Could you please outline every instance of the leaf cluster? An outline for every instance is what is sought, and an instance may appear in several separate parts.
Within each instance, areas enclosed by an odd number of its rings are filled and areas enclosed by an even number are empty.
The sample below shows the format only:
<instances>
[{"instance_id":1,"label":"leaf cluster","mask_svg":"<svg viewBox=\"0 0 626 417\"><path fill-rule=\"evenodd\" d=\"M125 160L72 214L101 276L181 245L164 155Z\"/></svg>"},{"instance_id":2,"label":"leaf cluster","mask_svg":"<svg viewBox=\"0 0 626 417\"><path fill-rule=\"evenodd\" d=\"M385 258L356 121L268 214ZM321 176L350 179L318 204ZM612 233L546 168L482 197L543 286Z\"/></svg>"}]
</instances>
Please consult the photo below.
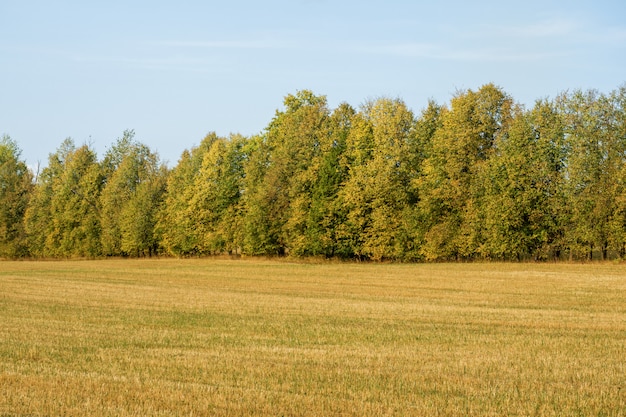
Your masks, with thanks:
<instances>
[{"instance_id":1,"label":"leaf cluster","mask_svg":"<svg viewBox=\"0 0 626 417\"><path fill-rule=\"evenodd\" d=\"M261 134L250 137L207 135L198 146L184 152L171 170L161 163L157 154L134 139L134 131L126 131L100 161L88 145L77 147L71 139L64 141L35 180L20 158L18 144L5 136L0 143L0 256L74 257L170 255L195 256L222 254L416 261L491 259L581 259L626 257L626 86L605 94L594 91L564 93L551 100L539 100L528 110L494 84L486 84L477 90L459 91L446 106L431 102L417 115L400 99L384 98L368 101L357 110L345 102L331 110L325 98L305 89L285 98L284 104Z\"/></svg>"}]
</instances>

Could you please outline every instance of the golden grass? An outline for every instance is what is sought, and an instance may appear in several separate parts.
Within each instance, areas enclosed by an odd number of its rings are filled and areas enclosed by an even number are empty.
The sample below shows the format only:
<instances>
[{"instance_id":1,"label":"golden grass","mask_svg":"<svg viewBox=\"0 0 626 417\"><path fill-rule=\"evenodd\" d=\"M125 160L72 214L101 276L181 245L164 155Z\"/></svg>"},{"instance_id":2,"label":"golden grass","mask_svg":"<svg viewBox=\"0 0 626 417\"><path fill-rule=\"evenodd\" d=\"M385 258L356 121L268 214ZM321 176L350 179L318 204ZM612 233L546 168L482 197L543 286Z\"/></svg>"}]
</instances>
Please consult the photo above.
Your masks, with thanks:
<instances>
[{"instance_id":1,"label":"golden grass","mask_svg":"<svg viewBox=\"0 0 626 417\"><path fill-rule=\"evenodd\" d=\"M418 265L348 264L305 264L252 260L180 260L163 259L56 262L0 262L0 416L95 416L346 415L401 415L624 416L626 412L626 267L615 264L440 264Z\"/></svg>"}]
</instances>

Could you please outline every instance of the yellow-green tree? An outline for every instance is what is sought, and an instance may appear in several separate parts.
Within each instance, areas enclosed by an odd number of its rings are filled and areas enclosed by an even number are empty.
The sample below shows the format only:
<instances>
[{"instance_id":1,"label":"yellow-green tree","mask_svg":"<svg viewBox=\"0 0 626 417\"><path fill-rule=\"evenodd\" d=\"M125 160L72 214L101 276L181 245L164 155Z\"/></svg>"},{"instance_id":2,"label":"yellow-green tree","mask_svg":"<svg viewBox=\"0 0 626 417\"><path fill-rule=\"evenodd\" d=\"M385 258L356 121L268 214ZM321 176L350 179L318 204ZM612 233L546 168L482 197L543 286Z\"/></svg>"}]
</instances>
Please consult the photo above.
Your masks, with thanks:
<instances>
[{"instance_id":1,"label":"yellow-green tree","mask_svg":"<svg viewBox=\"0 0 626 417\"><path fill-rule=\"evenodd\" d=\"M511 117L512 99L500 89L492 84L488 84L475 91L470 90L458 93L451 101L451 107L441 111L441 127L434 133L431 154L425 159L422 169L423 175L420 192L420 208L428 227L422 248L422 253L426 259L455 259L476 257L482 250L484 220L483 215L484 187L479 178L483 178L487 163L494 151L494 146L500 136L506 133Z\"/></svg>"},{"instance_id":2,"label":"yellow-green tree","mask_svg":"<svg viewBox=\"0 0 626 417\"><path fill-rule=\"evenodd\" d=\"M107 153L102 163L103 171L107 173L101 197L101 214L102 234L101 238L104 254L108 256L134 256L151 255L157 251L158 244L155 232L156 215L164 192L167 172L164 166L160 164L159 157L145 145L134 141L134 131L125 131L123 136Z\"/></svg>"},{"instance_id":3,"label":"yellow-green tree","mask_svg":"<svg viewBox=\"0 0 626 417\"><path fill-rule=\"evenodd\" d=\"M349 240L340 234L340 227L346 221L347 209L340 195L340 191L348 177L349 168L345 156L347 141L356 111L349 104L343 103L331 114L326 126L327 132L320 134L319 152L315 156L307 171L307 177L311 180L310 195L310 203L306 208L305 219L300 218L302 230L302 243L300 247L300 254L305 255L346 258L354 255Z\"/></svg>"},{"instance_id":4,"label":"yellow-green tree","mask_svg":"<svg viewBox=\"0 0 626 417\"><path fill-rule=\"evenodd\" d=\"M612 158L615 158L615 175L613 179L611 192L614 197L614 209L610 216L609 235L609 248L613 250L623 259L626 255L626 84L611 93L610 97L611 109L608 119L612 137Z\"/></svg>"},{"instance_id":5,"label":"yellow-green tree","mask_svg":"<svg viewBox=\"0 0 626 417\"><path fill-rule=\"evenodd\" d=\"M402 101L384 98L366 104L349 135L348 151L350 160L349 177L341 193L348 210L347 225L350 233L359 235L352 238L355 243L354 252L359 256L377 260L402 258L405 253L406 242L402 238L405 227L403 214L408 204L413 203L409 193L415 167L412 163L412 151L411 146L414 141L414 116Z\"/></svg>"},{"instance_id":6,"label":"yellow-green tree","mask_svg":"<svg viewBox=\"0 0 626 417\"><path fill-rule=\"evenodd\" d=\"M445 107L431 101L417 119L401 100L384 98L368 102L357 111L345 103L330 112L326 99L307 90L288 95L263 133L252 137L207 135L197 147L184 151L177 165L170 172L150 149L134 140L134 131L126 131L99 163L90 146L77 147L70 138L62 143L34 184L14 142L5 136L0 143L0 256L144 256L164 250L176 256L196 256L225 253L260 255L317 256L384 260L539 259L626 256L626 85L608 95L592 91L562 94L552 101L540 100L529 111L515 104L510 96L491 83L478 89L458 92Z\"/></svg>"},{"instance_id":7,"label":"yellow-green tree","mask_svg":"<svg viewBox=\"0 0 626 417\"><path fill-rule=\"evenodd\" d=\"M159 236L156 230L157 215L164 196L168 172L164 165L159 165L157 161L152 161L153 165L149 162L146 168L145 177L140 180L130 197L123 205L119 219L121 235L121 254L135 256L153 255L159 253L161 246Z\"/></svg>"},{"instance_id":8,"label":"yellow-green tree","mask_svg":"<svg viewBox=\"0 0 626 417\"><path fill-rule=\"evenodd\" d=\"M49 164L42 172L26 213L26 228L32 253L37 256L56 257L92 257L101 255L100 231L100 194L103 181L102 171L94 151L86 145L76 148L72 139L66 139L57 151L49 157Z\"/></svg>"},{"instance_id":9,"label":"yellow-green tree","mask_svg":"<svg viewBox=\"0 0 626 417\"><path fill-rule=\"evenodd\" d=\"M612 234L611 219L616 211L616 203L620 198L619 180L623 165L625 148L623 135L620 135L620 118L619 102L606 95L591 91L579 91L559 97L566 124L566 133L570 152L567 162L567 176L566 189L569 218L565 226L566 240L570 247L572 256L591 258L597 248L602 259L606 259Z\"/></svg>"},{"instance_id":10,"label":"yellow-green tree","mask_svg":"<svg viewBox=\"0 0 626 417\"><path fill-rule=\"evenodd\" d=\"M315 96L311 91L304 90L284 98L285 111L278 111L256 146L248 164L246 176L244 206L246 211L244 248L246 253L267 255L290 253L296 255L306 252L306 233L307 219L311 201L311 189L315 180L310 169L312 162L320 153L320 145L326 136L329 113L325 96Z\"/></svg>"},{"instance_id":11,"label":"yellow-green tree","mask_svg":"<svg viewBox=\"0 0 626 417\"><path fill-rule=\"evenodd\" d=\"M427 159L433 154L433 139L437 131L442 128L441 115L444 107L431 100L422 111L415 121L414 133L409 144L408 159L410 179L408 190L409 201L402 213L403 227L400 237L404 248L403 258L409 260L420 260L424 258L422 248L431 222L428 218L435 213L424 211L420 202L423 197L427 199L422 190L425 184L424 166Z\"/></svg>"},{"instance_id":12,"label":"yellow-green tree","mask_svg":"<svg viewBox=\"0 0 626 417\"><path fill-rule=\"evenodd\" d=\"M122 256L121 241L120 216L124 205L130 198L134 188L135 177L134 173L130 172L131 165L127 160L124 169L120 170L120 167L124 161L133 151L137 144L134 140L134 130L125 130L123 135L106 153L101 163L104 177L104 187L101 196L101 223L102 227L101 240L104 254L108 256Z\"/></svg>"},{"instance_id":13,"label":"yellow-green tree","mask_svg":"<svg viewBox=\"0 0 626 417\"><path fill-rule=\"evenodd\" d=\"M9 137L5 135L0 138L0 257L14 258L27 255L28 249L24 224L24 217L33 187L31 173L24 162L19 159L21 153L16 142Z\"/></svg>"},{"instance_id":14,"label":"yellow-green tree","mask_svg":"<svg viewBox=\"0 0 626 417\"><path fill-rule=\"evenodd\" d=\"M193 192L189 202L187 215L193 224L193 229L188 232L194 235L194 239L197 243L197 251L201 254L237 253L241 246L239 203L242 188L243 172L243 163L245 159L245 148L246 140L242 136L234 135L229 139L218 138L213 141L210 148L204 155L201 166L192 184Z\"/></svg>"},{"instance_id":15,"label":"yellow-green tree","mask_svg":"<svg viewBox=\"0 0 626 417\"><path fill-rule=\"evenodd\" d=\"M198 237L193 231L197 226L193 217L189 217L190 209L190 203L194 198L194 184L196 177L200 171L205 154L207 154L213 143L219 139L215 133L208 133L198 146L183 152L177 164L168 175L163 203L157 215L156 231L165 250L169 253L176 256L195 256L201 253Z\"/></svg>"},{"instance_id":16,"label":"yellow-green tree","mask_svg":"<svg viewBox=\"0 0 626 417\"><path fill-rule=\"evenodd\" d=\"M483 211L484 224L482 252L483 256L499 259L545 258L549 256L557 256L561 248L559 239L560 233L557 223L559 211L563 209L562 188L565 163L565 154L563 130L559 115L551 104L545 101L538 101L532 111L528 112L518 106L514 109L511 123L506 135L501 135L496 144L496 148L488 162L481 181L485 188Z\"/></svg>"}]
</instances>

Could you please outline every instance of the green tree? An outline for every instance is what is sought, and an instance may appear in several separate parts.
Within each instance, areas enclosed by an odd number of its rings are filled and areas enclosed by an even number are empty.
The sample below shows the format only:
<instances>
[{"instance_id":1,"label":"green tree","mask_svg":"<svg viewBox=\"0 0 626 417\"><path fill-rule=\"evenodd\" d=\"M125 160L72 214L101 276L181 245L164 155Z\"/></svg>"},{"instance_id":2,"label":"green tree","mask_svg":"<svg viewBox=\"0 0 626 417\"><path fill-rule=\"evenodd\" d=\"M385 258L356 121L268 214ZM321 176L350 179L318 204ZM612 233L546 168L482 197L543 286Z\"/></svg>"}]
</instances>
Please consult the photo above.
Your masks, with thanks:
<instances>
[{"instance_id":1,"label":"green tree","mask_svg":"<svg viewBox=\"0 0 626 417\"><path fill-rule=\"evenodd\" d=\"M103 177L95 152L86 145L76 148L72 139L66 139L55 154L49 156L49 165L43 171L26 214L26 227L32 252L36 255L55 257L92 257L101 255L100 232L100 211L99 200Z\"/></svg>"},{"instance_id":2,"label":"green tree","mask_svg":"<svg viewBox=\"0 0 626 417\"><path fill-rule=\"evenodd\" d=\"M611 192L614 197L614 209L611 214L609 230L609 248L617 252L622 259L626 256L626 84L617 89L610 94L611 112L607 120L611 127L612 142L611 155L615 162L615 174Z\"/></svg>"},{"instance_id":3,"label":"green tree","mask_svg":"<svg viewBox=\"0 0 626 417\"><path fill-rule=\"evenodd\" d=\"M480 206L484 203L484 185L477 179L485 177L484 171L494 150L494 146L500 136L506 133L510 119L512 99L493 84L487 84L475 92L471 90L459 93L452 99L450 109L444 109L441 113L441 128L436 131L433 138L431 154L424 161L422 169L420 208L428 227L422 252L426 259L448 259L471 258L477 256L481 251L484 209Z\"/></svg>"},{"instance_id":4,"label":"green tree","mask_svg":"<svg viewBox=\"0 0 626 417\"><path fill-rule=\"evenodd\" d=\"M129 156L137 144L134 140L134 130L125 130L123 135L106 153L101 163L105 182L101 197L102 210L101 215L102 232L101 237L104 254L109 256L113 255L118 256L122 254L121 245L120 217L124 204L130 197L135 185L136 175L132 171L131 163L127 163L125 169L119 170L125 158Z\"/></svg>"},{"instance_id":5,"label":"green tree","mask_svg":"<svg viewBox=\"0 0 626 417\"><path fill-rule=\"evenodd\" d=\"M533 165L529 168L534 172L535 186L539 191L539 197L531 215L537 247L535 258L546 259L552 257L558 259L565 248L564 235L564 223L567 216L565 187L568 147L565 135L565 127L562 115L553 102L543 101L538 101L530 113L529 119L533 127L534 146L530 148L535 152L533 156Z\"/></svg>"},{"instance_id":6,"label":"green tree","mask_svg":"<svg viewBox=\"0 0 626 417\"><path fill-rule=\"evenodd\" d=\"M314 180L309 169L312 162L320 153L320 144L327 133L327 125L329 113L325 96L315 96L311 91L303 90L293 95L289 95L284 99L285 111L278 111L257 145L254 153L249 160L244 202L246 211L245 222L245 251L252 254L263 254L267 255L288 253L300 256L306 252L306 222L311 202L311 190Z\"/></svg>"},{"instance_id":7,"label":"green tree","mask_svg":"<svg viewBox=\"0 0 626 417\"><path fill-rule=\"evenodd\" d=\"M349 241L345 241L340 234L340 226L346 221L347 212L344 202L340 197L340 191L348 177L349 167L346 162L345 156L347 141L352 125L352 121L356 113L354 109L344 102L330 115L327 126L327 134L320 134L320 148L308 169L307 177L311 179L310 201L304 222L303 235L302 254L315 256L336 257L346 258L354 255Z\"/></svg>"},{"instance_id":8,"label":"green tree","mask_svg":"<svg viewBox=\"0 0 626 417\"><path fill-rule=\"evenodd\" d=\"M359 259L366 259L368 254L364 247L365 234L363 233L369 222L370 209L364 196L363 192L368 186L365 174L366 167L373 157L374 143L372 127L361 111L351 116L351 127L347 133L345 149L341 160L343 165L347 167L347 177L338 191L337 201L342 206L345 213L338 227L337 234L339 240L342 244L343 251Z\"/></svg>"},{"instance_id":9,"label":"green tree","mask_svg":"<svg viewBox=\"0 0 626 417\"><path fill-rule=\"evenodd\" d=\"M66 162L66 166L58 185L58 191L52 199L53 218L61 231L61 256L97 256L101 254L100 235L100 211L99 200L102 180L102 176L95 152L84 144L74 152Z\"/></svg>"},{"instance_id":10,"label":"green tree","mask_svg":"<svg viewBox=\"0 0 626 417\"><path fill-rule=\"evenodd\" d=\"M21 153L16 142L9 137L5 135L0 138L0 257L16 258L27 255L28 251L24 221L25 212L33 189L32 176L25 163L19 159Z\"/></svg>"},{"instance_id":11,"label":"green tree","mask_svg":"<svg viewBox=\"0 0 626 417\"><path fill-rule=\"evenodd\" d=\"M246 141L242 136L232 136L229 140L221 138L216 139L204 156L201 167L194 179L193 188L193 196L189 202L187 214L194 226L189 232L193 234L200 254L237 253L241 245L241 237L238 230L240 222L239 207L239 201L242 189L244 153Z\"/></svg>"},{"instance_id":12,"label":"green tree","mask_svg":"<svg viewBox=\"0 0 626 417\"><path fill-rule=\"evenodd\" d=\"M64 141L62 147L58 149L56 153L49 156L48 165L41 172L38 176L33 192L25 213L25 229L27 233L27 239L29 251L32 255L39 257L50 256L48 248L59 243L53 225L53 219L51 205L58 179L63 170L64 161L70 151L73 151L75 147L73 141L69 140Z\"/></svg>"},{"instance_id":13,"label":"green tree","mask_svg":"<svg viewBox=\"0 0 626 417\"><path fill-rule=\"evenodd\" d=\"M167 252L176 256L194 256L200 254L200 245L197 234L192 233L197 226L193 218L189 216L190 210L190 203L194 198L194 184L196 177L200 171L205 154L209 151L213 143L219 139L215 133L208 133L198 146L183 152L177 164L168 175L165 193L161 207L157 215L156 231L161 240L161 243Z\"/></svg>"},{"instance_id":14,"label":"green tree","mask_svg":"<svg viewBox=\"0 0 626 417\"><path fill-rule=\"evenodd\" d=\"M283 253L284 249L278 243L279 230L275 230L275 223L269 221L274 214L279 214L269 210L276 210L276 204L272 205L273 190L268 187L265 176L270 164L270 147L265 136L254 136L248 142L248 158L244 166L244 177L241 204L243 208L243 253L249 255L270 255Z\"/></svg>"},{"instance_id":15,"label":"green tree","mask_svg":"<svg viewBox=\"0 0 626 417\"><path fill-rule=\"evenodd\" d=\"M499 137L495 151L487 164L485 175L481 180L485 185L484 210L484 238L483 255L499 259L520 259L524 257L545 258L550 251L554 256L558 252L557 210L562 210L560 192L563 182L564 156L562 124L554 108L547 102L539 101L530 113L516 106L507 134Z\"/></svg>"},{"instance_id":16,"label":"green tree","mask_svg":"<svg viewBox=\"0 0 626 417\"><path fill-rule=\"evenodd\" d=\"M615 210L617 188L615 186L623 160L623 140L614 128L615 114L610 98L595 91L578 91L570 95L563 95L560 102L566 122L566 135L570 151L567 161L566 182L567 205L569 217L566 227L566 239L573 256L581 256L591 259L594 249L599 249L602 258L606 260L611 233L611 218Z\"/></svg>"},{"instance_id":17,"label":"green tree","mask_svg":"<svg viewBox=\"0 0 626 417\"><path fill-rule=\"evenodd\" d=\"M420 202L423 196L422 187L426 185L424 170L426 161L430 158L433 152L433 139L438 130L442 128L442 112L446 108L430 100L426 108L424 108L415 122L414 135L409 147L410 184L408 185L409 203L405 209L402 217L404 222L403 235L403 240L405 248L405 258L412 260L424 259L422 247L425 241L425 236L429 229L429 225L433 223L432 218L429 222L428 216L434 214L423 211L424 207Z\"/></svg>"},{"instance_id":18,"label":"green tree","mask_svg":"<svg viewBox=\"0 0 626 417\"><path fill-rule=\"evenodd\" d=\"M409 193L415 167L412 163L412 152L411 145L414 141L414 116L401 100L379 99L364 106L359 127L352 130L350 149L352 162L350 169L350 176L342 192L349 211L348 218L352 230L359 235L355 254L376 260L404 258L407 242L401 238L404 234L404 212L407 206L413 202Z\"/></svg>"},{"instance_id":19,"label":"green tree","mask_svg":"<svg viewBox=\"0 0 626 417\"><path fill-rule=\"evenodd\" d=\"M160 248L160 240L156 228L157 218L165 191L168 172L165 166L157 163L153 166L148 166L149 170L145 178L140 180L133 193L123 206L120 216L121 244L121 253L139 257L147 255L151 256L158 253Z\"/></svg>"},{"instance_id":20,"label":"green tree","mask_svg":"<svg viewBox=\"0 0 626 417\"><path fill-rule=\"evenodd\" d=\"M158 246L155 235L156 212L164 192L166 173L165 167L160 164L158 155L150 150L147 146L134 141L134 132L126 131L123 136L107 153L102 163L103 171L108 174L101 197L102 213L102 244L104 253L109 256L137 256L154 253Z\"/></svg>"}]
</instances>

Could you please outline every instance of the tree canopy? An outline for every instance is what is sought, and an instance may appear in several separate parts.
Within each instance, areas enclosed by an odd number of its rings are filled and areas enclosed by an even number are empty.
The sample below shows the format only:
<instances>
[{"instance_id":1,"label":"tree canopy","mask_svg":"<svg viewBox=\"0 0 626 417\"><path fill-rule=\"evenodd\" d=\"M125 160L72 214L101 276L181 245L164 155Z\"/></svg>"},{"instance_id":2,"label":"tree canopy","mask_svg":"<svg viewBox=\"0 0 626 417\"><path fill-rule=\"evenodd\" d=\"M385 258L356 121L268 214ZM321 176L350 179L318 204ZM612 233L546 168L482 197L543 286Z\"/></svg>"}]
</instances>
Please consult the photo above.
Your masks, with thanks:
<instances>
[{"instance_id":1,"label":"tree canopy","mask_svg":"<svg viewBox=\"0 0 626 417\"><path fill-rule=\"evenodd\" d=\"M0 257L82 257L170 255L195 256L225 254L409 261L626 258L626 85L606 94L591 90L567 92L525 108L500 88L489 83L476 90L458 91L446 105L431 101L415 115L401 99L385 97L371 100L356 108L344 103L331 110L325 97L304 89L285 97L283 106L260 134L248 137L210 133L194 148L183 151L176 165L168 169L148 146L136 140L133 130L126 130L100 160L90 145L76 146L72 139L64 140L36 178L21 159L18 143L5 135L0 141Z\"/></svg>"}]
</instances>

